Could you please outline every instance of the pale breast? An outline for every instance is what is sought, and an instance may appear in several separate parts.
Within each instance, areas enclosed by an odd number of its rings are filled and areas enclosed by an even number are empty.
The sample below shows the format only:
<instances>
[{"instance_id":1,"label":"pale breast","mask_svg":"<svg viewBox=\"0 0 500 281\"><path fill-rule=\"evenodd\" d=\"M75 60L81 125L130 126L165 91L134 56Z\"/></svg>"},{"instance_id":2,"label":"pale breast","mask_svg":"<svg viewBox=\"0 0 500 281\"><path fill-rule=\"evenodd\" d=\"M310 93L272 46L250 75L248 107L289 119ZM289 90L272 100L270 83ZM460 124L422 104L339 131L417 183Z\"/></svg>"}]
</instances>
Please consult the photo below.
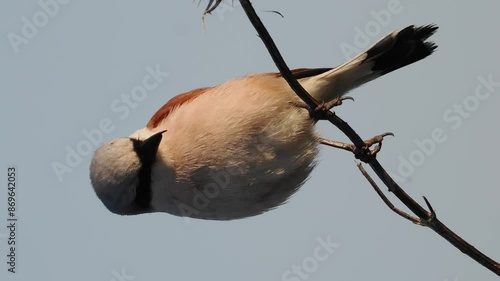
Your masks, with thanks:
<instances>
[{"instance_id":1,"label":"pale breast","mask_svg":"<svg viewBox=\"0 0 500 281\"><path fill-rule=\"evenodd\" d=\"M285 85L283 78L250 76L233 80L211 89L206 93L170 112L169 116L158 125L157 130L167 130L159 150L164 157L164 161L175 170L175 181L166 184L163 188L168 189L162 196L169 196L168 201L175 201L174 205L163 210L176 215L182 215L207 219L233 219L256 215L282 204L298 189L307 178L314 166L314 160L317 153L317 137L314 130L314 123L309 117L308 112L289 103L298 100L293 92ZM157 197L157 205L163 205L167 199Z\"/></svg>"}]
</instances>

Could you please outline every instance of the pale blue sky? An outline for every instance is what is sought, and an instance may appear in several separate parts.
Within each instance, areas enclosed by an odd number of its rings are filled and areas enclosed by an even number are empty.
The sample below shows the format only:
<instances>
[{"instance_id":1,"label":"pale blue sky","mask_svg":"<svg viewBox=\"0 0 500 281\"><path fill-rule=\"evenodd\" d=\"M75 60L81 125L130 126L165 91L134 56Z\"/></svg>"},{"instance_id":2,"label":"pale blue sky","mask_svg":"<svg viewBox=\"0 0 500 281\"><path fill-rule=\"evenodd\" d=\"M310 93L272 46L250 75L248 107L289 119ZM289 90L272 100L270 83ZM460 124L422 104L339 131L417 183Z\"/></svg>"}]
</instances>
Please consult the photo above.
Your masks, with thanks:
<instances>
[{"instance_id":1,"label":"pale blue sky","mask_svg":"<svg viewBox=\"0 0 500 281\"><path fill-rule=\"evenodd\" d=\"M357 170L351 154L323 147L320 163L307 183L286 205L258 217L228 222L192 220L161 214L122 217L109 213L95 195L89 182L88 169L94 147L82 133L97 130L102 121L112 128L102 133L105 140L128 135L145 124L152 114L167 100L177 94L193 88L217 84L236 76L277 69L236 1L233 8L227 0L221 10L206 18L203 32L201 16L206 1L175 0L113 1L42 0L38 1L3 1L0 5L0 82L2 93L0 125L4 131L0 153L2 170L14 163L18 169L18 274L9 274L5 262L0 263L1 280L247 280L480 280L497 280L496 276L461 253L432 231L409 223L388 210ZM334 66L346 60L345 47L361 48L388 33L411 24L437 24L441 28L433 38L439 46L438 51L430 57L353 91L356 101L346 103L336 111L365 138L391 130L397 137L387 139L378 159L400 180L407 191L422 203L421 196L426 195L447 225L493 258L500 260L500 189L497 179L500 106L500 86L480 87L481 100L474 95L482 80L500 81L499 1L425 1L255 0L254 5L276 41L290 67L319 67ZM126 105L122 97L141 84L150 67L169 73L142 99ZM445 140L426 155L416 143L432 137L435 129ZM318 127L325 137L346 140L337 129L325 124ZM0 225L6 225L6 184L0 194ZM6 227L0 227L0 260L4 261L7 249ZM53 168L55 162L68 166L68 171L58 177ZM82 151L81 159L66 159L69 149ZM330 253L320 247L328 238L336 247ZM294 265L302 267L302 276L293 273ZM279 10L286 18L278 16L265 10ZM313 257L319 248L324 261ZM461 116L457 106L466 103ZM39 3L53 3L44 9Z\"/></svg>"}]
</instances>

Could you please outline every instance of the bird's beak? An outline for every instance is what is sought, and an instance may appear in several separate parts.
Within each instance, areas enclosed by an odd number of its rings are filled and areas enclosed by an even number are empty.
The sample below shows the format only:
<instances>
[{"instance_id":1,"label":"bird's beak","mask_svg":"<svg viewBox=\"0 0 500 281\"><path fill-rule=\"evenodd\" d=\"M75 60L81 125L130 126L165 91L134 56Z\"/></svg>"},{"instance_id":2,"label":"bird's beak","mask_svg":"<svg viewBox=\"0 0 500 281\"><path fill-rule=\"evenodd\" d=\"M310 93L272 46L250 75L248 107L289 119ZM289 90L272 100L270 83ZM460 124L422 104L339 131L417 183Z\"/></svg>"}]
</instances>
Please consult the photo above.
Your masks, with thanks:
<instances>
[{"instance_id":1,"label":"bird's beak","mask_svg":"<svg viewBox=\"0 0 500 281\"><path fill-rule=\"evenodd\" d=\"M147 163L151 163L155 159L158 148L160 143L162 139L162 134L167 131L166 130L159 132L151 136L147 139L143 141L142 142L137 149L138 153L141 157L143 161Z\"/></svg>"}]
</instances>

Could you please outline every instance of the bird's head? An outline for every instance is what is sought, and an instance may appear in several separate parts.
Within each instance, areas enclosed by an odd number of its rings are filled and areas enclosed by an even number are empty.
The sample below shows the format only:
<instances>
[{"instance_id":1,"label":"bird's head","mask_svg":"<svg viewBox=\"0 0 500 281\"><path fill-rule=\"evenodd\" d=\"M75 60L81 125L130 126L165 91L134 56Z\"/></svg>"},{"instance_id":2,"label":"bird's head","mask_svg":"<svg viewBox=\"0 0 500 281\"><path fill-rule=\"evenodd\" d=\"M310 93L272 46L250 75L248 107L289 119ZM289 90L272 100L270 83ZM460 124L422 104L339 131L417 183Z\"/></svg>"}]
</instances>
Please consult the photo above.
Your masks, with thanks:
<instances>
[{"instance_id":1,"label":"bird's head","mask_svg":"<svg viewBox=\"0 0 500 281\"><path fill-rule=\"evenodd\" d=\"M144 213L151 211L151 170L156 158L157 151L162 138L163 131L153 135L146 139L142 140L134 138L118 138L104 144L97 149L91 162L90 169L90 177L92 185L97 195L108 209L114 213L122 215L132 215Z\"/></svg>"}]
</instances>

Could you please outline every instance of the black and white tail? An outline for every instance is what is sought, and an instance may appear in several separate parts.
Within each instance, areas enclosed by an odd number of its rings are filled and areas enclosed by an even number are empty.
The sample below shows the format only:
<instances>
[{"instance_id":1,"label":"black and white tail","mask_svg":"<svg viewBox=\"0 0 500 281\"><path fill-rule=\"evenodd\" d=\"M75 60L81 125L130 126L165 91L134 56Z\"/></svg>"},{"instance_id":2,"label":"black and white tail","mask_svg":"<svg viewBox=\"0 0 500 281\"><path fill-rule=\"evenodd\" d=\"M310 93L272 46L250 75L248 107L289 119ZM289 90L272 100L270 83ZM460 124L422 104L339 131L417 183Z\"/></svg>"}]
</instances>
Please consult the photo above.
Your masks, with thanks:
<instances>
[{"instance_id":1,"label":"black and white tail","mask_svg":"<svg viewBox=\"0 0 500 281\"><path fill-rule=\"evenodd\" d=\"M332 69L297 69L293 71L294 75L312 96L319 100L326 101L339 97L345 94L350 90L379 77L398 69L418 61L432 54L437 47L433 42L425 41L439 29L433 24L419 27L410 26L398 31L389 34L376 43L363 53L350 60L344 64Z\"/></svg>"}]
</instances>

